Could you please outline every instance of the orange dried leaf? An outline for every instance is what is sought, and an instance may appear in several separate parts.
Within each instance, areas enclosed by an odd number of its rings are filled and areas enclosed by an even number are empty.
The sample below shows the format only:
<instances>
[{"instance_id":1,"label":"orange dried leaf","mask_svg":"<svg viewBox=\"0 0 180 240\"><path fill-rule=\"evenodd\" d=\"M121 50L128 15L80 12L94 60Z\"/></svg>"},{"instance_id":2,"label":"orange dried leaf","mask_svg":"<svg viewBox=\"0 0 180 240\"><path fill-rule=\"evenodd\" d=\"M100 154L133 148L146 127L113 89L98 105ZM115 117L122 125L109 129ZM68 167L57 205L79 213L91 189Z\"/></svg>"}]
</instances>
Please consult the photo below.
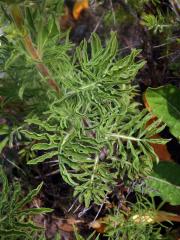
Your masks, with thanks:
<instances>
[{"instance_id":1,"label":"orange dried leaf","mask_svg":"<svg viewBox=\"0 0 180 240\"><path fill-rule=\"evenodd\" d=\"M76 0L76 1L73 8L73 16L75 20L78 20L80 18L81 12L89 8L89 1L87 0Z\"/></svg>"},{"instance_id":2,"label":"orange dried leaf","mask_svg":"<svg viewBox=\"0 0 180 240\"><path fill-rule=\"evenodd\" d=\"M149 112L152 112L152 110L149 105L146 98L145 94L143 94L143 101L146 108ZM156 118L155 115L154 117Z\"/></svg>"},{"instance_id":3,"label":"orange dried leaf","mask_svg":"<svg viewBox=\"0 0 180 240\"><path fill-rule=\"evenodd\" d=\"M74 225L79 224L77 223L81 223L84 221L76 219L72 217L71 217L68 219L63 219L55 217L54 218L54 219L56 223L56 225L59 229L64 231L65 232L73 232L74 230Z\"/></svg>"},{"instance_id":4,"label":"orange dried leaf","mask_svg":"<svg viewBox=\"0 0 180 240\"><path fill-rule=\"evenodd\" d=\"M105 231L105 224L103 222L105 218L104 219L100 218L101 219L97 219L97 220L90 223L89 226L89 227L94 229L95 230L99 233L104 233Z\"/></svg>"},{"instance_id":5,"label":"orange dried leaf","mask_svg":"<svg viewBox=\"0 0 180 240\"><path fill-rule=\"evenodd\" d=\"M152 148L153 146L154 151L157 155L159 158L159 160L168 161L172 161L170 153L169 153L166 145L158 144L151 143ZM157 135L158 136L157 138L161 137Z\"/></svg>"},{"instance_id":6,"label":"orange dried leaf","mask_svg":"<svg viewBox=\"0 0 180 240\"><path fill-rule=\"evenodd\" d=\"M175 214L167 212L161 211L159 211L156 216L155 219L156 222L170 221L175 222L180 222L180 215Z\"/></svg>"},{"instance_id":7,"label":"orange dried leaf","mask_svg":"<svg viewBox=\"0 0 180 240\"><path fill-rule=\"evenodd\" d=\"M159 158L159 160L168 161L172 161L170 153L168 152L167 145L161 144L157 144L151 143L152 148L153 146L154 151L157 155ZM147 100L145 96L145 95L144 93L143 98L144 104L148 111L150 112L152 111L148 104ZM157 118L156 116L153 116L148 122L146 126L146 127L152 124ZM161 135L157 134L153 136L151 137L153 138L160 138L160 136Z\"/></svg>"}]
</instances>

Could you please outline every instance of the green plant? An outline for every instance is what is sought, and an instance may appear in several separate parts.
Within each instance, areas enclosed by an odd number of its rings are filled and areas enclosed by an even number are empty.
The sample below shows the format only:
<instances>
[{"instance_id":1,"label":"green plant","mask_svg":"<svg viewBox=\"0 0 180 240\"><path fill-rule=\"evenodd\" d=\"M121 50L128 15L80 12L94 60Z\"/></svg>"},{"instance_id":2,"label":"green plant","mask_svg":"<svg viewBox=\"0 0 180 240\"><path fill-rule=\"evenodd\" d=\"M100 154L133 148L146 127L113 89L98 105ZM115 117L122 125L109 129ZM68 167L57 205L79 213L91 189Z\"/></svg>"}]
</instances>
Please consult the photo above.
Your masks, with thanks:
<instances>
[{"instance_id":1,"label":"green plant","mask_svg":"<svg viewBox=\"0 0 180 240\"><path fill-rule=\"evenodd\" d=\"M101 204L107 194L111 192L118 179L126 176L132 180L148 174L152 171L152 161L159 161L150 144L166 142L166 140L152 138L155 134L161 131L164 127L158 120L146 128L146 123L152 117L145 110L141 110L138 102L134 98L137 94L137 88L131 84L138 71L144 65L144 61L134 61L140 51L133 49L130 55L121 59L117 58L118 50L118 44L115 33L113 33L104 48L98 36L94 34L89 43L85 40L77 47L72 57L68 53L73 48L67 37L64 44L57 44L57 38L64 36L59 32L55 22L52 17L46 26L44 18L39 16L34 19L34 25L40 23L40 28L36 37L37 47L34 45L31 52L24 37L19 37L24 43L26 51L17 43L9 57L5 62L6 72L11 79L10 71L20 65L21 71L17 72L17 86L19 90L19 96L24 98L25 103L29 104L33 98L37 105L25 118L24 126L19 127L15 133L22 139L29 141L32 151L36 152L37 157L28 160L29 165L41 163L48 159L54 159L65 182L74 187L74 196L78 196L80 202L85 203L86 208L92 203ZM37 60L32 53L38 48L38 53L41 57L40 61L48 70L52 78L56 83L58 91L54 91L54 85L49 84L49 88L45 94L46 81L41 82L38 72L42 74L38 66ZM15 22L20 19L18 27L21 33L24 28L22 15L17 17L21 9L17 8ZM33 94L33 84L38 96L27 97L26 92ZM38 108L40 99L45 108ZM44 80L49 80L49 73L46 77L42 75ZM26 28L30 31L30 27L27 22ZM32 39L29 32L29 39ZM18 81L23 78L23 82Z\"/></svg>"},{"instance_id":2,"label":"green plant","mask_svg":"<svg viewBox=\"0 0 180 240\"><path fill-rule=\"evenodd\" d=\"M165 122L170 129L171 132L179 141L180 137L180 121L179 123L180 115L180 90L176 87L172 85L168 85L157 88L148 88L145 94L148 103L154 115L155 115L164 122Z\"/></svg>"},{"instance_id":3,"label":"green plant","mask_svg":"<svg viewBox=\"0 0 180 240\"><path fill-rule=\"evenodd\" d=\"M139 12L142 12L140 11L144 10L144 6L149 3L153 4L155 6L160 3L160 0L138 0L140 1L132 0L125 0L125 3L129 4L132 8Z\"/></svg>"},{"instance_id":4,"label":"green plant","mask_svg":"<svg viewBox=\"0 0 180 240\"><path fill-rule=\"evenodd\" d=\"M155 164L152 174L148 176L145 182L147 186L146 191L152 196L160 196L164 201L168 202L172 205L179 205L180 203L180 181L179 176L180 168L178 164L171 162L163 162L163 161L156 165ZM149 189L150 189L154 190L150 192Z\"/></svg>"},{"instance_id":5,"label":"green plant","mask_svg":"<svg viewBox=\"0 0 180 240\"><path fill-rule=\"evenodd\" d=\"M147 124L154 114L147 112L140 104L137 97L139 93L138 87L132 83L138 72L146 63L142 60L138 60L140 51L133 48L129 55L125 57L120 56L116 34L112 32L108 41L104 42L94 33L88 41L84 40L77 48L70 42L68 33L61 32L57 18L57 10L61 5L63 1L40 1L36 4L33 0L30 6L26 0L26 4L12 5L1 4L3 14L1 20L4 34L0 37L0 70L2 74L0 78L1 114L6 121L1 126L0 133L2 140L0 147L0 152L4 152L8 147L12 148L18 145L20 159L29 165L44 164L44 162L57 167L63 180L74 188L74 196L87 208L95 204L100 205L108 200L108 195L121 180L124 184L134 183L138 180L146 178L151 174L154 162L159 162L157 157L150 143L162 144L168 141L154 136L163 130L165 126L159 119L148 125ZM125 214L120 211L110 213L107 236L110 239L118 239L121 235L125 239L134 239L134 235L139 239L161 239L160 229L155 230L151 224L136 224L133 219L129 217L129 223L125 223ZM35 213L43 211L48 209L22 209L19 215L15 215L15 223L27 219L23 217L24 212ZM31 229L32 223L28 223L28 231L38 236L36 229ZM40 185L36 190L32 191L25 199L33 197L40 189ZM147 211L147 208L143 208L141 199L139 199L139 210ZM114 230L114 223L122 219L124 220ZM76 232L76 239L84 238ZM17 197L16 193L21 190L15 190L13 199ZM14 227L7 222L6 228ZM11 209L7 209L7 213L11 214ZM6 196L3 189L2 198ZM95 238L91 234L88 239ZM24 234L23 229L18 230ZM14 219L12 214L9 219ZM7 204L7 198L3 201ZM20 227L26 227L22 223ZM22 201L19 206L23 206ZM136 215L140 213L136 210Z\"/></svg>"},{"instance_id":6,"label":"green plant","mask_svg":"<svg viewBox=\"0 0 180 240\"><path fill-rule=\"evenodd\" d=\"M86 240L84 239L89 240L97 240L101 239L99 237L99 233L98 235L94 233L96 232L94 232L87 237L85 238L80 234L76 228L74 230L75 235L75 239L78 240Z\"/></svg>"},{"instance_id":7,"label":"green plant","mask_svg":"<svg viewBox=\"0 0 180 240\"><path fill-rule=\"evenodd\" d=\"M129 221L123 223L118 221L122 219L122 213L118 213L120 214L111 215L113 214L110 215L109 223L107 223L107 234L105 234L108 238L108 240L124 239L133 240L135 237L140 240L152 240L156 239L157 240L164 239L164 238L160 233L160 228L156 226L156 227L151 224L140 223L136 224L135 224L133 220L129 220Z\"/></svg>"},{"instance_id":8,"label":"green plant","mask_svg":"<svg viewBox=\"0 0 180 240\"><path fill-rule=\"evenodd\" d=\"M116 42L115 35L112 36L104 50L101 46L99 38L95 35L91 43L92 55L92 59L88 59L87 50L87 44L85 41L77 50L77 54L75 60L77 67L73 66L68 72L69 82L62 83L63 89L66 89L63 95L49 105L49 111L45 112L41 117L34 116L26 120L27 128L19 131L27 138L36 142L32 147L32 151L40 151L44 153L34 159L29 159L28 164L36 164L52 158L56 159L59 166L60 172L64 180L75 188L75 196L79 196L80 202L85 202L85 206L88 207L91 201L100 204L117 180L127 174L130 179L136 178L146 175L151 171L153 158L158 160L149 143L154 142L159 143L163 140L154 139L150 137L162 130L165 126L159 126L160 122L156 122L148 128L144 128L147 122L151 117L151 114L147 114L146 111L139 112L138 105L133 98L136 93L130 82L137 72L143 63L135 63L134 60L138 52L134 50L131 55L119 61L115 62ZM105 157L100 157L104 150L106 152Z\"/></svg>"},{"instance_id":9,"label":"green plant","mask_svg":"<svg viewBox=\"0 0 180 240\"><path fill-rule=\"evenodd\" d=\"M142 21L143 25L145 25L148 29L149 30L153 30L154 34L158 33L159 31L160 33L164 31L168 28L170 28L173 26L169 23L165 23L166 19L159 11L157 16L156 16L152 14L143 14L142 17Z\"/></svg>"},{"instance_id":10,"label":"green plant","mask_svg":"<svg viewBox=\"0 0 180 240\"><path fill-rule=\"evenodd\" d=\"M148 200L139 195L137 198L137 202L133 204L126 202L126 210L121 210L117 208L113 208L113 210L110 210L109 214L103 218L91 223L91 227L104 229L104 235L110 240L122 239L122 240L126 239L131 240L135 238L140 239L138 240L142 240L166 239L161 235L160 231L158 218L162 213L158 211L162 204L158 207L157 209L153 200L154 199Z\"/></svg>"},{"instance_id":11,"label":"green plant","mask_svg":"<svg viewBox=\"0 0 180 240\"><path fill-rule=\"evenodd\" d=\"M18 182L14 182L12 186L8 183L8 180L1 166L0 171L0 178L2 185L2 191L0 191L0 239L4 240L6 239L10 239L14 240L19 239L36 239L41 240L41 235L43 228L36 226L31 219L32 216L35 215L47 213L52 211L52 209L46 208L26 208L27 204L31 203L33 199L39 192L41 190L42 184L41 184L35 189L31 191L25 196L23 196L20 184Z\"/></svg>"}]
</instances>

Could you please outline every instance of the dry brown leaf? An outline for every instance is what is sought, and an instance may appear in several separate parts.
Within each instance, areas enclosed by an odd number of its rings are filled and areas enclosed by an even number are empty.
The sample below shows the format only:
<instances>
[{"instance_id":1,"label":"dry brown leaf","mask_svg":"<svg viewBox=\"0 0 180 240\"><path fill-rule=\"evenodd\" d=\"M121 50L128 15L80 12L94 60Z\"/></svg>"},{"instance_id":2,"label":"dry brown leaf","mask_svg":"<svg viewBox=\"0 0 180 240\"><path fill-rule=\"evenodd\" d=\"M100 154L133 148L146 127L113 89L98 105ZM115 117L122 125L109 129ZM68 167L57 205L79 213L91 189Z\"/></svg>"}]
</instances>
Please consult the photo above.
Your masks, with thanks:
<instances>
[{"instance_id":1,"label":"dry brown leaf","mask_svg":"<svg viewBox=\"0 0 180 240\"><path fill-rule=\"evenodd\" d=\"M72 232L74 231L74 227L73 226L79 223L81 223L84 221L76 219L72 217L65 219L54 217L53 216L53 220L57 221L56 222L56 226L59 227L57 228L65 232Z\"/></svg>"}]
</instances>

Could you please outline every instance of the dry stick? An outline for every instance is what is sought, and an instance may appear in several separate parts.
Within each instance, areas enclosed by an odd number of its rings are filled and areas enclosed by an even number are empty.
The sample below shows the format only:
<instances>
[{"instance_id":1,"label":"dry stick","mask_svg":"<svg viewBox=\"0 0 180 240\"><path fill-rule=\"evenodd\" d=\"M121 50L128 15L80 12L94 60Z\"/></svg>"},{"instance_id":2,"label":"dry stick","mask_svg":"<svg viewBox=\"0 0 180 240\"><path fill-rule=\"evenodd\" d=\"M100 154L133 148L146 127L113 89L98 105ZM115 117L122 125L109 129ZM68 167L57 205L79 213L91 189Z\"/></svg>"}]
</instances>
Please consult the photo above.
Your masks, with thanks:
<instances>
[{"instance_id":1,"label":"dry stick","mask_svg":"<svg viewBox=\"0 0 180 240\"><path fill-rule=\"evenodd\" d=\"M57 92L55 93L60 94L60 89L58 85L51 75L48 68L42 63L42 60L37 50L34 46L31 38L29 34L25 34L23 38L23 42L25 47L27 51L31 57L36 62L36 67L43 77L46 78L51 88L52 88ZM24 34L24 24L23 17L21 13L21 11L18 5L13 5L11 8L11 14L16 25L19 30Z\"/></svg>"}]
</instances>

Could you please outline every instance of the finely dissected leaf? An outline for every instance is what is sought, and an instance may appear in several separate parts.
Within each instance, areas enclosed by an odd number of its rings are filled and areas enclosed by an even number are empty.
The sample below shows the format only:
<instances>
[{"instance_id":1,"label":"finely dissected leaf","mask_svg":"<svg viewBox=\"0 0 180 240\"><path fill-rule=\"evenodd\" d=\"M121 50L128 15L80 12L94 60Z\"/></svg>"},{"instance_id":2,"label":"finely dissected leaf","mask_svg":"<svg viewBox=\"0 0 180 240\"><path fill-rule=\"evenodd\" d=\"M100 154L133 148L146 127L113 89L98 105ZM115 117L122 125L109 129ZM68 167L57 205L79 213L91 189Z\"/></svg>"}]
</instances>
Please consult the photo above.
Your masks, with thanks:
<instances>
[{"instance_id":1,"label":"finely dissected leaf","mask_svg":"<svg viewBox=\"0 0 180 240\"><path fill-rule=\"evenodd\" d=\"M42 139L46 140L47 138L45 134L42 134L34 133L24 130L20 131L28 138L38 140L44 140Z\"/></svg>"},{"instance_id":2,"label":"finely dissected leaf","mask_svg":"<svg viewBox=\"0 0 180 240\"><path fill-rule=\"evenodd\" d=\"M149 88L146 92L146 98L149 105L153 113L160 119L165 122L170 129L171 132L175 137L180 138L180 90L174 86L172 85L169 85L161 87L155 89L151 88Z\"/></svg>"},{"instance_id":3,"label":"finely dissected leaf","mask_svg":"<svg viewBox=\"0 0 180 240\"><path fill-rule=\"evenodd\" d=\"M15 236L17 237L24 236L24 237L27 236L27 233L22 231L13 229L9 230L0 229L0 236L6 237Z\"/></svg>"},{"instance_id":4,"label":"finely dissected leaf","mask_svg":"<svg viewBox=\"0 0 180 240\"><path fill-rule=\"evenodd\" d=\"M2 191L2 198L5 198L6 199L8 192L9 189L7 176L5 174L1 166L0 168L0 178L1 176L3 186Z\"/></svg>"},{"instance_id":5,"label":"finely dissected leaf","mask_svg":"<svg viewBox=\"0 0 180 240\"><path fill-rule=\"evenodd\" d=\"M32 150L50 150L58 147L58 145L57 144L53 144L41 143L36 143L38 144L34 144L32 147Z\"/></svg>"},{"instance_id":6,"label":"finely dissected leaf","mask_svg":"<svg viewBox=\"0 0 180 240\"><path fill-rule=\"evenodd\" d=\"M167 145L163 144L158 144L154 142L155 143L150 143L159 159L160 160L172 161L171 160L171 156L169 152L168 153ZM149 125L150 126L151 126L153 122L157 122L158 124L158 121L156 121L156 117L154 117L148 121L146 127L147 130ZM153 137L154 140L156 138L157 140L161 138L160 134L157 132ZM147 106L147 102L145 98L144 97L145 102L144 100L145 106ZM163 124L162 127L164 127ZM160 122L159 124L161 124ZM160 128L159 129L160 131Z\"/></svg>"},{"instance_id":7,"label":"finely dissected leaf","mask_svg":"<svg viewBox=\"0 0 180 240\"><path fill-rule=\"evenodd\" d=\"M54 132L56 129L55 130L54 126L49 125L47 121L42 122L42 121L37 118L34 117L34 118L27 119L26 122L29 124L34 124L38 125L43 128L47 130L45 131L52 132L50 131Z\"/></svg>"},{"instance_id":8,"label":"finely dissected leaf","mask_svg":"<svg viewBox=\"0 0 180 240\"><path fill-rule=\"evenodd\" d=\"M153 175L146 178L147 189L148 193L153 196L160 196L164 201L168 202L172 205L179 205L180 203L180 180L179 175L180 171L180 167L178 164L167 162L160 162L159 165L155 165Z\"/></svg>"},{"instance_id":9,"label":"finely dissected leaf","mask_svg":"<svg viewBox=\"0 0 180 240\"><path fill-rule=\"evenodd\" d=\"M28 222L17 222L13 225L18 229L19 228L23 228L21 229L27 230L28 228L31 229L36 230L40 230L41 229L42 231L43 228L39 226L35 225L36 224L30 221ZM24 216L26 216L25 214Z\"/></svg>"},{"instance_id":10,"label":"finely dissected leaf","mask_svg":"<svg viewBox=\"0 0 180 240\"><path fill-rule=\"evenodd\" d=\"M22 136L21 140L26 139L26 147L22 151L27 156L28 164L36 164L41 163L48 159L53 159L59 167L60 173L64 181L75 188L74 194L87 208L92 203L101 204L117 182L125 176L131 179L146 175L151 172L153 161L159 161L150 144L155 143L160 144L167 141L152 137L166 127L161 124L159 119L145 129L147 121L153 116L145 110L139 111L139 104L134 98L137 94L137 88L131 84L138 71L144 66L145 62L136 60L140 50L133 49L128 56L120 58L116 34L112 32L107 42L102 44L97 34L93 34L90 41L83 40L77 48L73 50L68 38L64 39L63 35L60 31L58 37L53 18L49 17L48 25L45 19L38 15L38 20L34 14L30 16L31 29L37 20L40 29L36 28L37 34L32 33L32 38L37 45L42 62L61 88L60 96L55 95L51 89L47 89L45 79L41 79L35 67L37 63L33 62L20 46L10 51L9 60L6 56L7 70L11 76L17 64L18 64L17 79L20 97L23 89L23 101L27 100L28 104L32 105L32 112L26 117L25 124L18 130ZM11 61L16 52L22 56L16 61ZM35 86L36 93L30 97L32 86ZM63 44L56 44L62 39ZM35 18L32 23L31 16ZM70 52L74 53L72 58ZM34 101L37 107L33 106ZM9 48L6 52L7 56Z\"/></svg>"},{"instance_id":11,"label":"finely dissected leaf","mask_svg":"<svg viewBox=\"0 0 180 240\"><path fill-rule=\"evenodd\" d=\"M158 12L157 16L150 14L143 14L142 17L142 24L146 26L149 30L154 30L152 31L156 34L158 32L163 32L166 28L171 26L171 25L166 23L165 20L165 19L159 11Z\"/></svg>"},{"instance_id":12,"label":"finely dissected leaf","mask_svg":"<svg viewBox=\"0 0 180 240\"><path fill-rule=\"evenodd\" d=\"M36 224L30 221L30 216L40 214L47 213L52 211L52 209L46 208L25 208L25 204L32 202L32 200L39 192L42 186L42 183L35 189L29 192L27 196L23 197L20 184L16 182L10 185L6 176L2 168L0 168L0 179L2 182L2 191L0 191L0 238L5 239L10 239L14 240L23 239L33 239L34 233L37 235L39 231L43 231L43 228L36 226Z\"/></svg>"},{"instance_id":13,"label":"finely dissected leaf","mask_svg":"<svg viewBox=\"0 0 180 240\"><path fill-rule=\"evenodd\" d=\"M0 154L8 142L9 138L7 137L3 139L0 143Z\"/></svg>"},{"instance_id":14,"label":"finely dissected leaf","mask_svg":"<svg viewBox=\"0 0 180 240\"><path fill-rule=\"evenodd\" d=\"M44 61L50 68L60 82L62 89L62 94L57 98L50 98L47 110L40 115L33 115L26 120L27 125L19 131L30 140L34 140L30 147L32 151L38 151L39 156L31 159L27 164L36 164L52 158L59 162L59 169L62 177L65 182L74 187L74 195L79 197L79 201L83 203L88 208L91 203L101 204L104 200L107 194L110 193L114 185L125 174L131 179L146 175L151 171L154 160L159 161L150 143L162 144L168 141L166 140L154 138L154 135L160 132L165 127L160 120L155 121L146 128L147 122L153 115L145 110L139 112L138 103L133 99L136 94L136 89L131 83L139 70L144 65L144 61L135 62L135 60L140 51L133 49L129 55L121 59L117 59L118 47L118 43L115 33L112 33L105 48L96 34L92 35L90 45L85 39L76 49L72 63L64 50L62 56L61 45L48 45L49 37L44 46L43 53ZM52 57L56 59L56 63L51 61ZM89 44L91 48L91 54L89 54Z\"/></svg>"},{"instance_id":15,"label":"finely dissected leaf","mask_svg":"<svg viewBox=\"0 0 180 240\"><path fill-rule=\"evenodd\" d=\"M53 211L53 209L47 208L31 208L33 209L29 208L31 209L22 210L18 212L20 215L36 215L45 213L49 213Z\"/></svg>"},{"instance_id":16,"label":"finely dissected leaf","mask_svg":"<svg viewBox=\"0 0 180 240\"><path fill-rule=\"evenodd\" d=\"M58 153L58 151L53 151L48 153L47 153L41 156L36 158L29 161L28 162L29 165L35 164L43 162L47 159L53 158L52 157L57 155Z\"/></svg>"},{"instance_id":17,"label":"finely dissected leaf","mask_svg":"<svg viewBox=\"0 0 180 240\"><path fill-rule=\"evenodd\" d=\"M39 184L37 188L32 190L33 191L29 192L27 196L21 201L16 205L16 209L22 208L23 207L28 203L32 201L35 196L39 193L43 185L43 181L41 184Z\"/></svg>"},{"instance_id":18,"label":"finely dissected leaf","mask_svg":"<svg viewBox=\"0 0 180 240\"><path fill-rule=\"evenodd\" d=\"M5 135L9 133L9 129L8 125L4 124L1 124L0 127L0 135Z\"/></svg>"}]
</instances>

